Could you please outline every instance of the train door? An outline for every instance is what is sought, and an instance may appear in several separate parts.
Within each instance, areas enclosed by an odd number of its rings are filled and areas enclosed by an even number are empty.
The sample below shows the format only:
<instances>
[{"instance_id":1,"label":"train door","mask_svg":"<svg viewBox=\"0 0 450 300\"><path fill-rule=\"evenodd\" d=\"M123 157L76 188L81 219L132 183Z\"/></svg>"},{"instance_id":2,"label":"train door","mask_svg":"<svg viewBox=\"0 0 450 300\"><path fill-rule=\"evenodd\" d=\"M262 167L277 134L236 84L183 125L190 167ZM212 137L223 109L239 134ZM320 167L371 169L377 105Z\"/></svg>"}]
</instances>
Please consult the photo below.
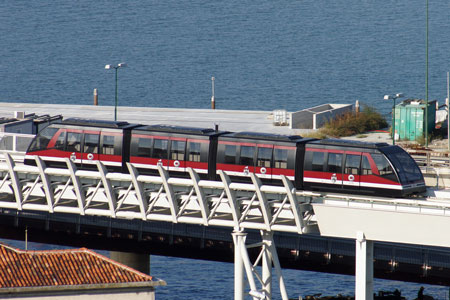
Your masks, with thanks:
<instances>
[{"instance_id":1,"label":"train door","mask_svg":"<svg viewBox=\"0 0 450 300\"><path fill-rule=\"evenodd\" d=\"M342 167L344 155L343 151L335 150L329 150L327 159L324 152L323 155L317 155L321 152L315 152L313 156L313 166L316 165L316 169L318 169L322 159L324 162L326 158L327 163L325 166L325 182L330 185L337 188L342 188L344 175L343 174L343 169Z\"/></svg>"},{"instance_id":2,"label":"train door","mask_svg":"<svg viewBox=\"0 0 450 300\"><path fill-rule=\"evenodd\" d=\"M257 176L263 179L266 179L271 180L272 178L272 167L273 150L274 146L272 145L262 144L258 144L257 147L257 154L255 170L254 171Z\"/></svg>"},{"instance_id":3,"label":"train door","mask_svg":"<svg viewBox=\"0 0 450 300\"><path fill-rule=\"evenodd\" d=\"M305 153L304 172L303 182L306 189L310 189L324 191L329 190L338 191L342 190L343 184L343 173L344 151L339 149L315 148L307 148Z\"/></svg>"},{"instance_id":4,"label":"train door","mask_svg":"<svg viewBox=\"0 0 450 300\"><path fill-rule=\"evenodd\" d=\"M186 167L186 148L187 138L174 137L170 137L170 153L168 163L168 167L169 171L184 172Z\"/></svg>"},{"instance_id":5,"label":"train door","mask_svg":"<svg viewBox=\"0 0 450 300\"><path fill-rule=\"evenodd\" d=\"M66 141L66 145L65 149L66 155L67 156L75 163L81 164L82 162L82 137L83 133L81 129L67 129Z\"/></svg>"},{"instance_id":6,"label":"train door","mask_svg":"<svg viewBox=\"0 0 450 300\"><path fill-rule=\"evenodd\" d=\"M109 168L117 171L121 168L122 164L122 141L123 137L121 132L106 131L102 130L100 136L100 144L98 158L101 161Z\"/></svg>"},{"instance_id":7,"label":"train door","mask_svg":"<svg viewBox=\"0 0 450 300\"><path fill-rule=\"evenodd\" d=\"M130 145L130 162L142 172L146 174L152 173L145 169L155 169L158 160L152 158L153 140L153 136L145 134L141 134L133 132ZM110 151L110 154L113 154L114 146ZM110 144L114 145L111 140ZM108 150L107 148L103 150Z\"/></svg>"},{"instance_id":8,"label":"train door","mask_svg":"<svg viewBox=\"0 0 450 300\"><path fill-rule=\"evenodd\" d=\"M85 130L83 135L83 139L81 157L81 163L83 168L96 170L97 168L95 161L99 159L99 153L100 131L91 131Z\"/></svg>"},{"instance_id":9,"label":"train door","mask_svg":"<svg viewBox=\"0 0 450 300\"><path fill-rule=\"evenodd\" d=\"M153 139L152 160L156 161L156 165L162 166L164 169L168 169L169 165L169 138L165 136L154 136Z\"/></svg>"},{"instance_id":10,"label":"train door","mask_svg":"<svg viewBox=\"0 0 450 300\"><path fill-rule=\"evenodd\" d=\"M254 172L254 167L256 148L256 143L247 143L223 141L219 141L218 147L218 151L217 166L216 170L223 170L227 174L231 176L249 176L250 172Z\"/></svg>"},{"instance_id":11,"label":"train door","mask_svg":"<svg viewBox=\"0 0 450 300\"><path fill-rule=\"evenodd\" d=\"M185 167L190 167L194 169L197 173L204 174L208 174L208 164L209 140L192 139L188 139L186 148Z\"/></svg>"},{"instance_id":12,"label":"train door","mask_svg":"<svg viewBox=\"0 0 450 300\"><path fill-rule=\"evenodd\" d=\"M281 146L275 145L273 149L273 160L272 175L272 179L281 179L280 175L284 175L291 180L295 180L295 161L296 147L286 146Z\"/></svg>"},{"instance_id":13,"label":"train door","mask_svg":"<svg viewBox=\"0 0 450 300\"><path fill-rule=\"evenodd\" d=\"M352 192L359 191L360 189L360 178L361 174L360 170L361 166L361 152L355 152L345 151L345 162L343 172L343 182L342 182L344 190Z\"/></svg>"},{"instance_id":14,"label":"train door","mask_svg":"<svg viewBox=\"0 0 450 300\"><path fill-rule=\"evenodd\" d=\"M252 143L241 143L240 146L240 152L238 162L238 169L242 170L242 175L247 176L251 173L255 173L255 160L256 148L256 144Z\"/></svg>"}]
</instances>

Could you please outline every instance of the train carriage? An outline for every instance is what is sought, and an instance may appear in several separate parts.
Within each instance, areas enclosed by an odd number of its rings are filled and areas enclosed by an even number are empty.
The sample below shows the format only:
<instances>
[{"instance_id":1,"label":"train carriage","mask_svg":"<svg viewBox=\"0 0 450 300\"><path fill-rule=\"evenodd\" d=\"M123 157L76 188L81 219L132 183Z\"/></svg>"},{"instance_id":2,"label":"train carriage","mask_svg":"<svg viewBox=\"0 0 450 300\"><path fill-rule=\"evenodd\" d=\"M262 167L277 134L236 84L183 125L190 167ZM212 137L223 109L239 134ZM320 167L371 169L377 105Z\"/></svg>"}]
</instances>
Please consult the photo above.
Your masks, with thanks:
<instances>
[{"instance_id":1,"label":"train carriage","mask_svg":"<svg viewBox=\"0 0 450 300\"><path fill-rule=\"evenodd\" d=\"M102 161L110 171L129 172L126 163L130 162L143 174L158 174L157 166L161 166L173 176L189 177L187 168L192 168L204 179L215 180L219 179L218 170L222 170L235 180L249 182L251 172L266 184L281 185L281 175L285 176L292 181L297 189L359 194L368 194L393 197L403 197L411 194L424 192L426 188L422 174L416 163L401 147L389 145L385 143L368 143L355 141L326 139L322 140L283 135L249 132L222 132L209 128L198 128L162 125L142 125L125 122L115 122L72 118L49 126L36 135L27 152L25 160L25 164L35 164L34 155L45 157L48 166L55 167L65 166L65 159L69 158L83 169L96 169L96 160Z\"/></svg>"},{"instance_id":2,"label":"train carriage","mask_svg":"<svg viewBox=\"0 0 450 300\"><path fill-rule=\"evenodd\" d=\"M163 125L150 125L148 126L140 126L133 129L130 147L130 162L144 174L158 174L157 169L158 164L176 176L187 176L186 172L186 168L191 167L204 178L215 179L215 164L217 141L217 137L223 133L210 128L198 128Z\"/></svg>"},{"instance_id":3,"label":"train carriage","mask_svg":"<svg viewBox=\"0 0 450 300\"><path fill-rule=\"evenodd\" d=\"M308 143L305 154L304 175L304 189L362 194L373 194L394 197L402 197L409 194L425 191L425 183L420 170L414 160L401 148L397 146L391 146L385 143L370 143L355 141L326 139Z\"/></svg>"},{"instance_id":4,"label":"train carriage","mask_svg":"<svg viewBox=\"0 0 450 300\"><path fill-rule=\"evenodd\" d=\"M303 161L305 144L312 139L306 139L296 135L289 136L273 134L250 132L240 132L236 133L230 133L219 136L218 142L217 161L217 170L222 170L227 174L237 179L248 178L243 181L249 181L249 174L253 173L265 182L281 185L281 174L294 181L298 177L296 187L300 189L302 184L301 180L303 169Z\"/></svg>"},{"instance_id":5,"label":"train carriage","mask_svg":"<svg viewBox=\"0 0 450 300\"><path fill-rule=\"evenodd\" d=\"M66 165L64 159L69 158L81 168L86 169L96 169L95 161L100 160L112 171L126 172L126 166L123 164L129 160L129 147L123 145L129 145L131 129L140 125L124 122L96 120L92 120L77 118L70 118L58 123L52 124L41 131L35 138L29 146L25 159L25 164L35 164L34 155L43 156L47 162L47 165L51 167L60 167Z\"/></svg>"}]
</instances>

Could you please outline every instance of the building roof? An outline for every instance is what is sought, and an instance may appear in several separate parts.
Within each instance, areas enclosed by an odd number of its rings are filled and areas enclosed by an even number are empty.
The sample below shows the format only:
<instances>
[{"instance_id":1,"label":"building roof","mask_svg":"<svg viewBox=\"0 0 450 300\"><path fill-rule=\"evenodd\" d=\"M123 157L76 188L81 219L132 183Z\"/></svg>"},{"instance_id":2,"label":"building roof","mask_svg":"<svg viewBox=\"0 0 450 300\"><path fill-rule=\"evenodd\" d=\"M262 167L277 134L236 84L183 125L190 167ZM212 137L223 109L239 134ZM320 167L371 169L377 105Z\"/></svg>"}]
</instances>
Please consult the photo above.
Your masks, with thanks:
<instances>
[{"instance_id":1,"label":"building roof","mask_svg":"<svg viewBox=\"0 0 450 300\"><path fill-rule=\"evenodd\" d=\"M26 251L13 248L0 243L0 288L42 287L43 286L71 286L105 284L118 284L127 283L150 282L153 280L152 276L147 275L133 269L94 252L85 248L64 250L34 251Z\"/></svg>"}]
</instances>

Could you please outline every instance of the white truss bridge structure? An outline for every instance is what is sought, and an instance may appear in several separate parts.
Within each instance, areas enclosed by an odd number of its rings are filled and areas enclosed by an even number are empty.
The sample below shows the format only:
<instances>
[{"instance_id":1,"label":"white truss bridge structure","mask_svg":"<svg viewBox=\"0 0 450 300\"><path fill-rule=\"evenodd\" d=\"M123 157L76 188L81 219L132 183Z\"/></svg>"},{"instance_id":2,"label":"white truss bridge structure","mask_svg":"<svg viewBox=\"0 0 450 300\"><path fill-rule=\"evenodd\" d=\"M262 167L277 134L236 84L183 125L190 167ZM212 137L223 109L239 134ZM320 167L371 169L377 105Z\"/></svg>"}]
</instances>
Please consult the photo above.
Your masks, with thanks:
<instances>
[{"instance_id":1,"label":"white truss bridge structure","mask_svg":"<svg viewBox=\"0 0 450 300\"><path fill-rule=\"evenodd\" d=\"M355 293L356 299L373 299L373 241L381 241L445 247L450 247L450 236L444 233L450 226L450 199L398 199L312 192L296 190L290 180L282 175L282 186L263 185L257 176L249 174L252 183L232 182L225 172L219 171L220 181L202 180L193 169L188 169L189 178L172 178L164 167L158 166L159 176L141 175L133 165L128 163L129 174L107 172L106 168L100 161L96 161L97 171L79 170L70 159L66 159L66 168L49 168L41 157L35 157L36 166L24 165L4 151L0 165L0 207L19 211L28 210L76 214L81 216L94 215L118 218L161 221L233 228L233 240L235 248L235 282L234 299L243 300L248 294L254 299L272 299L272 288L273 269L278 280L280 293L283 300L288 298L272 234L277 231L301 234L320 234L325 236L355 239L356 246L356 278ZM261 231L261 243L246 245L246 233L249 229ZM255 262L250 261L247 249L251 247L259 247L261 251ZM257 272L256 265L261 265L261 272Z\"/></svg>"}]
</instances>

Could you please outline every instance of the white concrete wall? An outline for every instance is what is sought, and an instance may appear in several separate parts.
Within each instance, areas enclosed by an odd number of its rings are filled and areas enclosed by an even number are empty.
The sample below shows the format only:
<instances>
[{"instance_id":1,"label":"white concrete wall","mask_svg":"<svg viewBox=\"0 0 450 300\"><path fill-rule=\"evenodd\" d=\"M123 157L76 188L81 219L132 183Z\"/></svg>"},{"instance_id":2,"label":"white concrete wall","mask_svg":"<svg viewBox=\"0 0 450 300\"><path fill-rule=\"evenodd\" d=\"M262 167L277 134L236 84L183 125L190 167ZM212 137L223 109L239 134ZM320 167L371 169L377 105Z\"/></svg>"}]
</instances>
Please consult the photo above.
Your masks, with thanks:
<instances>
[{"instance_id":1,"label":"white concrete wall","mask_svg":"<svg viewBox=\"0 0 450 300\"><path fill-rule=\"evenodd\" d=\"M290 129L317 129L321 127L328 121L337 116L353 109L353 105L349 104L324 104L314 107L310 108L300 111L291 113L290 124Z\"/></svg>"},{"instance_id":2,"label":"white concrete wall","mask_svg":"<svg viewBox=\"0 0 450 300\"><path fill-rule=\"evenodd\" d=\"M290 122L290 129L296 129L300 128L303 129L312 129L313 127L313 113L309 112L310 111L302 110L304 111L293 112L291 113Z\"/></svg>"},{"instance_id":3,"label":"white concrete wall","mask_svg":"<svg viewBox=\"0 0 450 300\"><path fill-rule=\"evenodd\" d=\"M313 123L313 129L318 129L324 125L331 120L347 112L351 112L353 109L353 105L349 104L347 105L340 105L342 106L334 105L330 105L331 109L322 112L318 112L314 114Z\"/></svg>"}]
</instances>

